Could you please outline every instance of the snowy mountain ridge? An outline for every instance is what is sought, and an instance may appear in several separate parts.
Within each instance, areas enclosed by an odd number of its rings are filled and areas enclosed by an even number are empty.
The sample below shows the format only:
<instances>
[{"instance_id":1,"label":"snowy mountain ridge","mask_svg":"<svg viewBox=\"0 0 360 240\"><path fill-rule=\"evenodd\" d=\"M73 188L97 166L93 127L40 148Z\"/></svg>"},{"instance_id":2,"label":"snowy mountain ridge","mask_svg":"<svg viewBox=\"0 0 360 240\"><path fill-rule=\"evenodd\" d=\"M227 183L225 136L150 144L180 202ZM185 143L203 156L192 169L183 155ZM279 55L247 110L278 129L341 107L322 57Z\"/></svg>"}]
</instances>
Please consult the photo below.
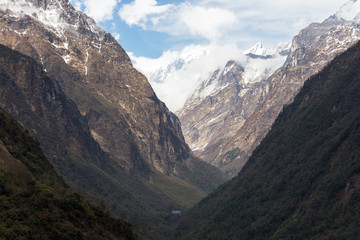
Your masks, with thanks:
<instances>
[{"instance_id":1,"label":"snowy mountain ridge","mask_svg":"<svg viewBox=\"0 0 360 240\"><path fill-rule=\"evenodd\" d=\"M286 42L281 42L277 44L277 45L270 49L268 49L264 48L262 43L260 41L253 46L244 52L246 54L254 54L254 55L266 57L267 56L273 56L277 54L284 55L286 55L291 46L292 45Z\"/></svg>"},{"instance_id":2,"label":"snowy mountain ridge","mask_svg":"<svg viewBox=\"0 0 360 240\"><path fill-rule=\"evenodd\" d=\"M67 49L66 38L64 35L65 31L86 33L84 34L94 40L94 47L101 48L100 44L105 38L107 34L103 29L96 24L94 20L81 12L76 10L69 2L68 0L50 0L46 1L26 0L4 0L0 2L0 10L11 13L9 15L14 18L23 18L27 16L36 20L44 24L48 28L52 30L59 38L63 39L63 46L57 46Z\"/></svg>"},{"instance_id":3,"label":"snowy mountain ridge","mask_svg":"<svg viewBox=\"0 0 360 240\"><path fill-rule=\"evenodd\" d=\"M208 96L212 96L216 94L220 91L234 82L229 82L220 80L226 78L226 75L234 74L233 71L242 71L242 79L238 83L243 85L252 84L259 82L265 79L275 72L286 60L287 56L283 56L277 53L273 55L267 53L274 53L274 49L268 50L264 49L264 51L258 49L253 52L258 53L254 56L252 55L247 55L245 61L241 62L230 60L223 68L219 68L206 80L200 84L193 94L189 99L189 101L196 99L203 99ZM269 56L266 58L261 58L255 57L258 56Z\"/></svg>"},{"instance_id":4,"label":"snowy mountain ridge","mask_svg":"<svg viewBox=\"0 0 360 240\"><path fill-rule=\"evenodd\" d=\"M268 65L260 71L261 63L267 64L274 59L263 57L267 54L260 43L249 49L247 55L252 57L251 61L257 60L262 62L250 66L256 66L251 75L246 76L249 71L247 65L242 65L233 71L230 64L226 67L223 75L219 78L214 78L195 92L193 97L188 101L181 110L177 112L182 124L185 139L198 157L231 174L236 174L246 162L252 152L270 129L276 117L285 105L291 103L293 98L302 86L305 80L319 71L337 56L360 40L360 25L356 20L360 9L357 1L351 1L346 4L334 15L321 23L312 23L293 38L292 44L284 65L272 73L267 76L256 78L258 72L266 72L267 68L271 70ZM224 88L213 87L214 82L218 82L218 86L227 86L223 83L238 83ZM210 93L207 97L203 98L202 92ZM211 93L210 88L220 90ZM215 73L221 75L221 71Z\"/></svg>"},{"instance_id":5,"label":"snowy mountain ridge","mask_svg":"<svg viewBox=\"0 0 360 240\"><path fill-rule=\"evenodd\" d=\"M246 69L245 73L246 82L250 82L264 73L273 72L284 63L286 54L290 48L290 43L281 43L270 49L265 49L261 43L257 43L252 47L245 51L238 49L238 47L233 45L222 46L210 45L197 45L189 46L181 51L170 51L163 54L163 56L157 59L149 59L141 57L138 58L130 55L134 66L148 78L158 97L167 104L168 107L173 111L179 110L198 88L205 85L209 85L207 89L201 93L202 98L224 87L224 85L211 85L205 83L210 80L215 71L219 70L219 75L224 69L224 75L229 70L226 66L229 61L233 61L241 65Z\"/></svg>"}]
</instances>

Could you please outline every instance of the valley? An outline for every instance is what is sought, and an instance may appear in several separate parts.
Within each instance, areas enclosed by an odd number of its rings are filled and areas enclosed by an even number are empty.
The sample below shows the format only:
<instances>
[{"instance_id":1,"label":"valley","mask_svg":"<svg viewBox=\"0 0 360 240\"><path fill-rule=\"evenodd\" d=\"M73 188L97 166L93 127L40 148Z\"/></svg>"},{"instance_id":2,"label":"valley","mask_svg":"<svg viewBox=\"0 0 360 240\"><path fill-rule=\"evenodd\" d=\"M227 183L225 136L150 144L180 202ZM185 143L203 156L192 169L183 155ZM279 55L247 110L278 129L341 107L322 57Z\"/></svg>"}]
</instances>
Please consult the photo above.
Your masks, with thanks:
<instances>
[{"instance_id":1,"label":"valley","mask_svg":"<svg viewBox=\"0 0 360 240\"><path fill-rule=\"evenodd\" d=\"M182 4L132 1L128 3L117 1L100 2L95 12L88 7L94 2L82 0L3 0L0 6L0 239L143 239L147 240L184 239L356 239L360 232L358 208L359 182L359 116L360 0L350 0L322 22L310 24L293 37L291 43L280 42L269 49L259 42L244 51L235 44L220 44L221 33L215 42L189 45L181 50L169 50L157 59L138 57L118 43L129 37L116 32L116 17L129 28L137 26L140 41L140 27L145 31L165 31L162 20L179 21L184 13L191 19L191 3ZM205 1L193 9L201 11L196 17L204 17L206 10L232 24L222 29L234 27L233 17L228 10L202 7L209 3ZM196 29L197 37L213 38L210 25ZM186 42L179 31L177 38ZM114 15L101 16L106 11Z\"/></svg>"}]
</instances>

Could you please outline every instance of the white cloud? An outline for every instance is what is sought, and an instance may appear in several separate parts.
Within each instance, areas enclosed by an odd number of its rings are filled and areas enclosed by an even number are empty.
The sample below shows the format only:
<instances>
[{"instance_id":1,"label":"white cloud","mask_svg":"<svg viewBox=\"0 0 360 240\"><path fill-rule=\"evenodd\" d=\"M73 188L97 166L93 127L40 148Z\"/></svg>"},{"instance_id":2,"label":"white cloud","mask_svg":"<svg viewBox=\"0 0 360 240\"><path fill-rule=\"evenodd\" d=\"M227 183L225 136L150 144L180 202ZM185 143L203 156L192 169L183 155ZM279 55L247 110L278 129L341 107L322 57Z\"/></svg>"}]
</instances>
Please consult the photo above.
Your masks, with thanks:
<instances>
[{"instance_id":1,"label":"white cloud","mask_svg":"<svg viewBox=\"0 0 360 240\"><path fill-rule=\"evenodd\" d=\"M359 21L360 19L360 1L349 1L336 13L336 17L340 19L342 19L350 21L354 20Z\"/></svg>"},{"instance_id":2,"label":"white cloud","mask_svg":"<svg viewBox=\"0 0 360 240\"><path fill-rule=\"evenodd\" d=\"M100 0L102 1L96 0L83 0L83 4L85 5L85 13L89 15L91 17L97 22L102 22L106 21L111 20L113 19L113 15L115 8L120 1L118 0Z\"/></svg>"},{"instance_id":3,"label":"white cloud","mask_svg":"<svg viewBox=\"0 0 360 240\"><path fill-rule=\"evenodd\" d=\"M199 37L211 40L215 40L224 34L227 27L236 23L236 17L234 13L228 10L216 7L195 5L188 2L185 2L178 5L168 4L164 5L160 5L154 0L136 0L129 4L124 4L119 11L119 15L129 26L136 25L140 26L144 29L153 30L170 34L176 36Z\"/></svg>"},{"instance_id":4,"label":"white cloud","mask_svg":"<svg viewBox=\"0 0 360 240\"><path fill-rule=\"evenodd\" d=\"M183 3L179 8L179 17L177 21L181 22L178 24L185 24L189 31L191 35L196 36L200 36L212 40L216 40L224 34L228 26L235 24L237 21L234 13L230 11L220 8L210 7L194 6L188 3Z\"/></svg>"},{"instance_id":5,"label":"white cloud","mask_svg":"<svg viewBox=\"0 0 360 240\"><path fill-rule=\"evenodd\" d=\"M136 57L132 54L129 54L134 66L148 78L151 85L159 98L164 101L171 111L175 112L181 109L187 100L194 92L201 83L205 81L218 69L223 69L229 60L234 60L245 68L244 79L249 82L256 81L257 77L264 73L271 74L285 62L286 56L277 55L277 57L269 59L252 59L246 56L246 51L241 50L235 45L224 45L211 44L207 45L191 45L186 47L180 51L165 51L162 56L156 59L152 59L143 57ZM275 54L282 49L290 46L286 43L282 43L271 49L262 49L267 53ZM213 89L211 87L199 95L207 96Z\"/></svg>"},{"instance_id":6,"label":"white cloud","mask_svg":"<svg viewBox=\"0 0 360 240\"><path fill-rule=\"evenodd\" d=\"M145 27L149 21L155 24L160 20L159 17L160 14L164 14L175 5L170 4L158 6L156 0L136 0L131 3L123 5L119 12L120 17L130 26L135 25L139 25Z\"/></svg>"},{"instance_id":7,"label":"white cloud","mask_svg":"<svg viewBox=\"0 0 360 240\"><path fill-rule=\"evenodd\" d=\"M230 45L220 46L213 44L208 45L191 45L186 47L180 51L167 51L159 58L153 59L142 57L137 58L133 54L129 54L135 67L147 76L158 97L163 101L164 101L171 111L175 111L179 110L201 82L209 77L217 68L225 66L226 62L232 59L241 62L245 62L245 57L243 51L238 49L236 45ZM151 76L152 72L164 70L159 76ZM172 69L166 69L169 63L173 63ZM183 62L184 66L180 66Z\"/></svg>"},{"instance_id":8,"label":"white cloud","mask_svg":"<svg viewBox=\"0 0 360 240\"><path fill-rule=\"evenodd\" d=\"M194 40L199 39L206 39L212 42L216 41L220 44L237 43L246 48L253 44L254 42L261 41L268 45L273 45L277 42L282 41L288 41L304 27L312 22L324 20L336 11L346 0L320 0L316 1L310 0L295 0L291 1L279 0L268 1L268 0L237 1L221 0L201 0L185 1L181 3L161 5L155 0L135 0L131 3L122 5L118 15L129 25L135 25L140 26L144 29L167 33L172 36L179 38Z\"/></svg>"}]
</instances>

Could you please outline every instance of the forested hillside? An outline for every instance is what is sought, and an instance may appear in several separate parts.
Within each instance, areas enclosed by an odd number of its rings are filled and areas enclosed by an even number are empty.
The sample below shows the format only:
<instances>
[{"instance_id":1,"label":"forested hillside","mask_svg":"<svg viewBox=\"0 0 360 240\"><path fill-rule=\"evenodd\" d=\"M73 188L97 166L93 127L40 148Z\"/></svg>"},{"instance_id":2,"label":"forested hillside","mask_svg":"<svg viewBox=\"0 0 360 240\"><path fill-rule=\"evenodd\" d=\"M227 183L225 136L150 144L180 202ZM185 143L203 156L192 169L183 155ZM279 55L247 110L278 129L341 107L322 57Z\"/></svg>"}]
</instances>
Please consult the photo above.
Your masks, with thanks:
<instances>
[{"instance_id":1,"label":"forested hillside","mask_svg":"<svg viewBox=\"0 0 360 240\"><path fill-rule=\"evenodd\" d=\"M94 205L87 202L77 194L72 191L56 173L50 163L46 160L38 142L26 132L0 108L0 239L97 239L137 239L133 232L130 224L122 220L113 218L102 205Z\"/></svg>"}]
</instances>

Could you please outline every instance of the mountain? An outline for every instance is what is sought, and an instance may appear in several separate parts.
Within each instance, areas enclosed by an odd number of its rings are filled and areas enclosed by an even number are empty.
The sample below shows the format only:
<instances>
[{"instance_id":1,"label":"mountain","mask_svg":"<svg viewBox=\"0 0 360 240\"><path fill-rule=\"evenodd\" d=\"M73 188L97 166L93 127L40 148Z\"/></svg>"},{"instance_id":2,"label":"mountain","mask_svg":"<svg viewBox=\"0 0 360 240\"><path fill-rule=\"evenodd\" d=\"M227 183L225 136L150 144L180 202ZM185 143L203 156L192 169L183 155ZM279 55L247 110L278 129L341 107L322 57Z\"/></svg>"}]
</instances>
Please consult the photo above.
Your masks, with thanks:
<instances>
[{"instance_id":1,"label":"mountain","mask_svg":"<svg viewBox=\"0 0 360 240\"><path fill-rule=\"evenodd\" d=\"M214 44L206 45L191 45L186 47L180 51L167 51L159 58L155 59L151 59L140 57L131 56L135 67L147 76L152 86L157 94L169 107L173 111L178 112L186 102L200 86L209 80L215 71L223 69L227 62L234 61L239 63L253 74L262 74L266 69L258 63L255 67L249 64L249 59L254 58L273 58L279 55L279 66L285 61L280 55L285 55L289 47L289 43L280 43L272 49L265 49L260 42L253 46L253 47L246 51L242 51L235 45L218 45ZM263 51L263 55L259 55L253 54L257 51Z\"/></svg>"},{"instance_id":2,"label":"mountain","mask_svg":"<svg viewBox=\"0 0 360 240\"><path fill-rule=\"evenodd\" d=\"M246 120L263 100L269 91L268 82L268 77L284 63L290 44L282 43L269 50L263 48L262 44L258 43L244 53L246 52L245 61L228 61L225 66L216 70L209 79L201 83L192 95L186 102L182 109L176 112L180 119L186 140L194 152L199 156L204 157L204 160L218 167L226 172L230 172L234 171L233 167L227 170L227 163L215 157L221 154L226 154L226 158L232 158L233 154L242 155L246 158L248 157L246 152L235 151L234 153L222 153L222 141L232 137L242 126Z\"/></svg>"},{"instance_id":3,"label":"mountain","mask_svg":"<svg viewBox=\"0 0 360 240\"><path fill-rule=\"evenodd\" d=\"M183 106L186 100L201 82L208 78L209 75L219 67L225 64L228 60L229 56L237 56L239 59L245 55L243 53L238 51L236 47L232 46L202 45L190 45L179 51L167 51L159 59L153 59L131 56L134 66L145 75L146 75L159 98L163 100L172 111L177 111Z\"/></svg>"},{"instance_id":4,"label":"mountain","mask_svg":"<svg viewBox=\"0 0 360 240\"><path fill-rule=\"evenodd\" d=\"M350 47L360 39L358 22L349 18L339 18L349 9L360 12L360 8L356 8L357 2L351 1L346 5L342 7L339 12L322 23L313 23L299 33L293 40L285 62L280 68L273 73L266 76L260 81L250 87L235 89L223 89L217 93L209 95L198 102L191 100L177 113L182 123L185 138L192 148L201 149L196 155L233 176L240 170L256 147L270 129L272 124L284 105L290 104L305 80L318 72L336 56ZM248 51L252 54L256 53L267 54L259 43ZM243 74L241 68L235 73L239 76ZM226 97L230 94L225 91L233 91L232 98ZM223 112L215 109L225 109Z\"/></svg>"},{"instance_id":5,"label":"mountain","mask_svg":"<svg viewBox=\"0 0 360 240\"><path fill-rule=\"evenodd\" d=\"M359 200L360 192L360 164L359 160L360 152L360 68L360 42L335 59L328 66L305 82L301 90L294 99L293 103L283 108L269 132L256 149L238 176L222 186L206 198L187 215L178 226L176 239L358 239L360 228Z\"/></svg>"},{"instance_id":6,"label":"mountain","mask_svg":"<svg viewBox=\"0 0 360 240\"><path fill-rule=\"evenodd\" d=\"M0 42L9 48L1 47L1 64L0 106L20 123L31 134L38 139L45 154L56 170L74 188L93 201L103 201L106 207L114 213L138 223L140 233L150 239L162 239L173 216L170 212L174 209L186 210L227 178L215 168L195 158L186 144L182 135L179 121L156 96L146 78L132 67L129 57L112 36L99 28L91 18L73 8L67 0L32 1L28 0L16 1L8 0L0 3ZM23 54L13 53L10 49L15 50Z\"/></svg>"},{"instance_id":7,"label":"mountain","mask_svg":"<svg viewBox=\"0 0 360 240\"><path fill-rule=\"evenodd\" d=\"M65 184L63 179L57 175L55 171L42 152L39 143L19 126L16 122L0 109L0 200L1 204L0 225L0 238L5 239L130 239L138 239L132 231L133 226L122 220L113 218L102 206L96 206L85 201L78 194L72 193L71 189Z\"/></svg>"},{"instance_id":8,"label":"mountain","mask_svg":"<svg viewBox=\"0 0 360 240\"><path fill-rule=\"evenodd\" d=\"M175 161L184 159L189 156L189 152L181 134L177 119L155 95L146 79L133 68L129 58L125 52L112 36L98 27L92 19L74 9L67 0L35 1L28 0L18 1L8 0L2 6L2 35L0 43L26 54L42 64L48 75L58 82L65 92L77 105L84 116L88 119L92 134L101 147L110 154L112 158L118 162L124 167L134 171L140 171L144 175L149 173L148 165L154 166L160 172L171 172Z\"/></svg>"},{"instance_id":9,"label":"mountain","mask_svg":"<svg viewBox=\"0 0 360 240\"><path fill-rule=\"evenodd\" d=\"M63 175L66 181L79 192L95 202L102 201L112 212L132 220L137 219L144 221L148 218L147 226L155 227L155 223L161 225L166 223L159 215L160 213L165 215L174 207L180 208L190 203L182 203L171 198L157 189L146 184L139 177L130 174L118 164L114 163L92 138L86 119L80 113L73 102L67 98L58 85L42 71L42 66L32 59L4 46L0 45L0 87L1 97L0 106L16 118L28 132L38 139L45 154L50 158L53 165L58 172ZM196 189L180 181L178 182L173 179L170 185L178 187L180 192L189 198L189 202L193 201L198 198L196 194ZM148 208L148 213L142 213L142 218L139 217L142 212L141 208ZM156 182L163 178L157 175ZM162 207L156 202L162 200ZM139 230L143 235L142 224ZM134 186L139 191L134 191Z\"/></svg>"},{"instance_id":10,"label":"mountain","mask_svg":"<svg viewBox=\"0 0 360 240\"><path fill-rule=\"evenodd\" d=\"M261 43L257 43L251 48L244 52L230 46L196 46L188 47L179 53L175 52L166 53L163 57L150 62L140 58L135 58L135 65L148 76L149 80L159 95L176 109L179 104L186 104L175 113L179 116L186 141L195 154L200 155L207 146L212 146L216 151L219 146L218 141L226 137L231 137L240 128L247 116L251 114L257 104L266 94L266 80L272 73L284 63L290 47L289 43L280 43L271 49L265 49ZM205 158L208 162L218 166L215 162L209 161Z\"/></svg>"},{"instance_id":11,"label":"mountain","mask_svg":"<svg viewBox=\"0 0 360 240\"><path fill-rule=\"evenodd\" d=\"M245 51L244 53L248 55L256 56L264 58L269 57L273 57L277 54L284 56L288 55L288 51L290 47L290 44L286 42L282 42L278 44L274 47L271 49L265 49L261 42L258 42L252 47Z\"/></svg>"}]
</instances>

